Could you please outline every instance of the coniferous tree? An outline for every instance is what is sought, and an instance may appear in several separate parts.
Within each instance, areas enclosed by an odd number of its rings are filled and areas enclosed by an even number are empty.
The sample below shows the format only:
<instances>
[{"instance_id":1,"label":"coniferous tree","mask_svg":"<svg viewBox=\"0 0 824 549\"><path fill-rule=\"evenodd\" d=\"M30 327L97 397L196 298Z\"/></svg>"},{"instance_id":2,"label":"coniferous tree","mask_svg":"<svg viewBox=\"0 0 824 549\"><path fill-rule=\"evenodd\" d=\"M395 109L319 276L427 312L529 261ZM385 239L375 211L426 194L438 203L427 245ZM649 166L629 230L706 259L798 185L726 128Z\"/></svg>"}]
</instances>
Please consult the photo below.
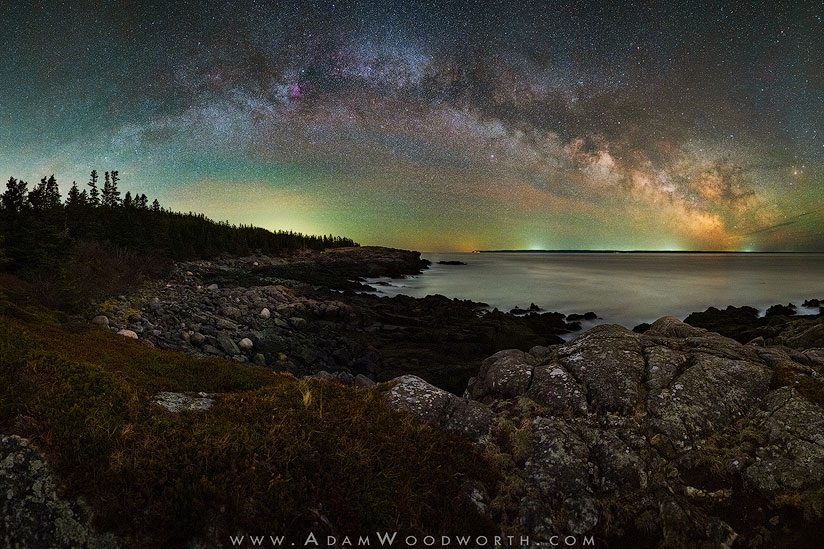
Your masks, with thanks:
<instances>
[{"instance_id":1,"label":"coniferous tree","mask_svg":"<svg viewBox=\"0 0 824 549\"><path fill-rule=\"evenodd\" d=\"M44 205L45 209L52 209L60 207L62 204L57 181L53 173L46 181L44 187Z\"/></svg>"},{"instance_id":2,"label":"coniferous tree","mask_svg":"<svg viewBox=\"0 0 824 549\"><path fill-rule=\"evenodd\" d=\"M112 192L109 172L107 170L104 174L104 184L102 192L101 200L101 204L106 207L112 207Z\"/></svg>"},{"instance_id":3,"label":"coniferous tree","mask_svg":"<svg viewBox=\"0 0 824 549\"><path fill-rule=\"evenodd\" d=\"M112 206L115 207L121 205L120 193L118 189L119 176L119 172L115 170L111 172L111 198Z\"/></svg>"},{"instance_id":4,"label":"coniferous tree","mask_svg":"<svg viewBox=\"0 0 824 549\"><path fill-rule=\"evenodd\" d=\"M13 177L10 177L6 190L0 197L0 205L7 215L22 213L27 204L27 183L23 181L19 181Z\"/></svg>"},{"instance_id":5,"label":"coniferous tree","mask_svg":"<svg viewBox=\"0 0 824 549\"><path fill-rule=\"evenodd\" d=\"M100 192L97 186L98 174L96 170L91 170L90 180L88 186L90 187L89 194L88 202L90 206L95 207L100 206Z\"/></svg>"},{"instance_id":6,"label":"coniferous tree","mask_svg":"<svg viewBox=\"0 0 824 549\"><path fill-rule=\"evenodd\" d=\"M63 215L55 215L55 209L62 207L56 180L53 176L48 178L44 177L26 196L22 213L14 216L6 227L7 248L9 255L13 258L15 267L24 271L46 273L58 266L65 251L65 234L61 234L66 228Z\"/></svg>"},{"instance_id":7,"label":"coniferous tree","mask_svg":"<svg viewBox=\"0 0 824 549\"><path fill-rule=\"evenodd\" d=\"M10 178L0 199L0 237L5 238L5 253L12 259L11 268L25 276L59 271L73 248L81 239L132 251L159 253L171 259L209 258L221 253L246 254L256 251L263 253L279 253L302 248L316 249L356 245L353 241L331 235L313 236L287 231L272 232L248 225L233 225L226 221L212 221L203 214L174 212L162 207L157 199L150 200L145 194L135 195L129 191L124 197L123 208L118 208L119 194L116 187L120 177L108 172L102 196L97 187L97 172L93 171L87 190L80 191L75 182L67 193L65 207L61 202L56 177L43 178L30 192L25 182ZM94 211L93 193L98 195L98 202L106 206L106 211Z\"/></svg>"},{"instance_id":8,"label":"coniferous tree","mask_svg":"<svg viewBox=\"0 0 824 549\"><path fill-rule=\"evenodd\" d=\"M28 204L34 211L44 210L46 202L46 184L47 180L44 176L39 183L28 193L27 198Z\"/></svg>"},{"instance_id":9,"label":"coniferous tree","mask_svg":"<svg viewBox=\"0 0 824 549\"><path fill-rule=\"evenodd\" d=\"M67 208L73 208L75 209L81 207L81 193L79 190L76 182L73 182L71 187L67 195L66 204Z\"/></svg>"},{"instance_id":10,"label":"coniferous tree","mask_svg":"<svg viewBox=\"0 0 824 549\"><path fill-rule=\"evenodd\" d=\"M68 192L65 204L65 227L69 232L70 235L75 236L85 231L89 217L88 212L88 196L85 190L81 192L76 182L73 182L71 187Z\"/></svg>"},{"instance_id":11,"label":"coniferous tree","mask_svg":"<svg viewBox=\"0 0 824 549\"><path fill-rule=\"evenodd\" d=\"M11 261L11 266L16 263L17 258L21 257L28 243L25 219L28 207L28 196L27 183L11 177L7 183L6 190L0 197L0 207L3 215L0 215L0 229L3 233L4 245L4 253Z\"/></svg>"}]
</instances>

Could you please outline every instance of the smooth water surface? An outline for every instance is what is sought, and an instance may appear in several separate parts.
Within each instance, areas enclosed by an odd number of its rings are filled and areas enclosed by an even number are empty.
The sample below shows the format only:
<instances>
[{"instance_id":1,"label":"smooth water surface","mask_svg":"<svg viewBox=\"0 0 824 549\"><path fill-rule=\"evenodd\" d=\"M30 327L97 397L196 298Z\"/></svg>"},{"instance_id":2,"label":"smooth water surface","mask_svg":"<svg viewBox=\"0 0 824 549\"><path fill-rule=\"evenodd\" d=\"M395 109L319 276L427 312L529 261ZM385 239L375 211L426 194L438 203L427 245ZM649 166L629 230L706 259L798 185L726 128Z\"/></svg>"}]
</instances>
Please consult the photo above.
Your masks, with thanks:
<instances>
[{"instance_id":1,"label":"smooth water surface","mask_svg":"<svg viewBox=\"0 0 824 549\"><path fill-rule=\"evenodd\" d=\"M404 294L416 297L432 294L483 302L503 310L535 304L546 310L568 313L597 312L602 322L617 323L629 327L667 315L683 318L691 312L704 310L710 306L749 305L762 309L772 304L793 302L797 305L809 298L824 298L824 254L711 254L642 253L426 253L422 256L433 262L431 268L420 275L401 280L371 279L370 282L389 285L376 286L380 295ZM465 266L437 265L442 260L465 261Z\"/></svg>"}]
</instances>

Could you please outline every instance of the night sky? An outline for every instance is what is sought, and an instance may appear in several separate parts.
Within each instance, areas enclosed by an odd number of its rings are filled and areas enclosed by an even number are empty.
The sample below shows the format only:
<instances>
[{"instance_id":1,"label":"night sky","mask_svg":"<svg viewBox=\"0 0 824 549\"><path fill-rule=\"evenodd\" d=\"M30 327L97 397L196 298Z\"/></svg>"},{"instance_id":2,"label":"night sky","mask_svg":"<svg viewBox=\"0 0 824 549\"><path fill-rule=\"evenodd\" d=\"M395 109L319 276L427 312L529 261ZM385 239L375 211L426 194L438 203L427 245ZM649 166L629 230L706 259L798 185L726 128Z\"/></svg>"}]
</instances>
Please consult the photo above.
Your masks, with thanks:
<instances>
[{"instance_id":1,"label":"night sky","mask_svg":"<svg viewBox=\"0 0 824 549\"><path fill-rule=\"evenodd\" d=\"M216 219L316 233L345 234L365 244L383 244L425 250L524 248L780 250L824 250L824 2L707 3L511 2L289 2L21 2L0 2L0 176L35 180L55 172L65 192L73 179L85 184L90 170L120 170L122 189L147 193L173 209L201 211Z\"/></svg>"}]
</instances>

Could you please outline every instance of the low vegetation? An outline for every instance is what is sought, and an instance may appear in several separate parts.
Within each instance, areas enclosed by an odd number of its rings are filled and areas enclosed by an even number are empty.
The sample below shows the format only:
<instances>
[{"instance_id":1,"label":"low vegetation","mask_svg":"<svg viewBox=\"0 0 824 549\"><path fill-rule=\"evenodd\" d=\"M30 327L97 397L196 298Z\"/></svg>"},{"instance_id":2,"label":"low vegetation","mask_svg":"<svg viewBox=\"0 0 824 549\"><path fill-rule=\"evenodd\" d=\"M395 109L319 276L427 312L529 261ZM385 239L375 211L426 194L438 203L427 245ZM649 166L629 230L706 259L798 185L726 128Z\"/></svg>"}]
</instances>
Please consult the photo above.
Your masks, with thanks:
<instances>
[{"instance_id":1,"label":"low vegetation","mask_svg":"<svg viewBox=\"0 0 824 549\"><path fill-rule=\"evenodd\" d=\"M414 421L389 408L379 389L359 390L327 382L306 380L226 360L205 360L162 350L72 321L61 314L20 304L7 283L0 305L0 432L32 439L65 484L67 495L82 495L95 513L98 526L141 545L179 544L196 539L225 540L237 532L298 533L310 530L326 535L325 519L334 523L337 535L388 529L411 533L489 532L490 526L464 495L463 484L472 480L494 485L496 477L488 463L469 444ZM215 405L209 410L172 413L153 403L152 396L160 391L215 393Z\"/></svg>"}]
</instances>

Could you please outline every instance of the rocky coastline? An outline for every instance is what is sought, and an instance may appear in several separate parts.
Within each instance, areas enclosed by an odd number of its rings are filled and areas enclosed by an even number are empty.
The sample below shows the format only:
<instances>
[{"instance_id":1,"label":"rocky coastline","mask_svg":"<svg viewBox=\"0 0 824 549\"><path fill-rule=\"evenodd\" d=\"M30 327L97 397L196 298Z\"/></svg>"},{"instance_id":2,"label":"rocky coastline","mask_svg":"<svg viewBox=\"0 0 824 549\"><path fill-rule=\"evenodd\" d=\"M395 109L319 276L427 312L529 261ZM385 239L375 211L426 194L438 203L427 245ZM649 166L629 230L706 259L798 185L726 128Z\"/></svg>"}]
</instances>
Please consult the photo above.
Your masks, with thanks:
<instances>
[{"instance_id":1,"label":"rocky coastline","mask_svg":"<svg viewBox=\"0 0 824 549\"><path fill-rule=\"evenodd\" d=\"M402 296L387 298L366 293L365 277L397 277L419 273L429 265L417 252L375 247L362 247L330 250L286 258L259 256L178 263L169 279L99 304L94 322L112 331L164 348L206 356L219 356L304 376L324 373L348 382L383 382L403 374L414 374L455 393L461 393L483 359L498 350L515 347L523 349L562 342L561 336L581 329L578 320L568 322L563 314L539 312L537 308L509 313L486 309L486 304L435 296L418 299Z\"/></svg>"},{"instance_id":2,"label":"rocky coastline","mask_svg":"<svg viewBox=\"0 0 824 549\"><path fill-rule=\"evenodd\" d=\"M502 536L526 536L535 548L558 536L595 540L596 546L725 547L814 546L824 525L824 314L800 315L794 305L775 306L763 317L754 308L707 309L682 321L668 316L631 330L617 325L600 324L566 342L559 337L581 329L578 321L598 317L592 312L566 315L543 311L536 305L507 312L489 310L484 304L432 296L422 299L364 294L364 277L416 275L428 265L416 252L368 247L279 258L257 256L178 263L169 278L98 304L93 324L143 345L246 363L365 395L376 395L407 418L469 444L495 473L486 478L462 481L462 497ZM6 519L57 527L33 531L31 541L109 547L121 541L97 532L82 502L61 498L56 479L31 443L16 436L0 438L0 506ZM150 406L164 414L212 414L233 399L230 393L162 391L152 395ZM327 517L318 527L335 532ZM819 307L822 302L811 298L803 307Z\"/></svg>"}]
</instances>

